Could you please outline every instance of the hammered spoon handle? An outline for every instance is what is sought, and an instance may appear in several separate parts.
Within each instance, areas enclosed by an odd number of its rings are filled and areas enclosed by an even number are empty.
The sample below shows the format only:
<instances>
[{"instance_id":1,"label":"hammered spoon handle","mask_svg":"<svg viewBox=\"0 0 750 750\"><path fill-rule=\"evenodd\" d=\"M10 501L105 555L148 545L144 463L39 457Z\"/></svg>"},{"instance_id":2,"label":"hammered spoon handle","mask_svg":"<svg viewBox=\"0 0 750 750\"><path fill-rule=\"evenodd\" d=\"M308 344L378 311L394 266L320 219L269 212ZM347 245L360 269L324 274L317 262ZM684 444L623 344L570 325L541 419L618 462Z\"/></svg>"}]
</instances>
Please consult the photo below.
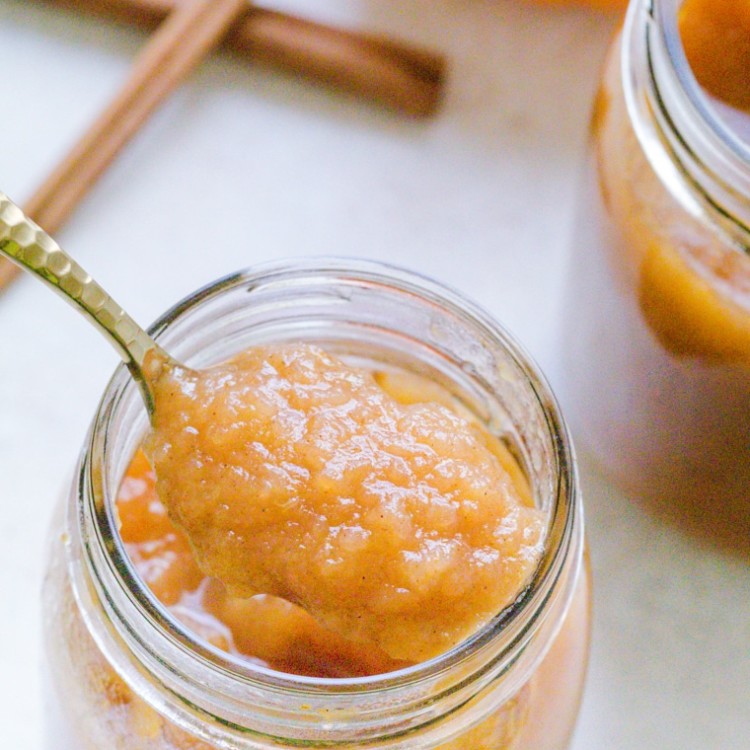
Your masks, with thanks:
<instances>
[{"instance_id":1,"label":"hammered spoon handle","mask_svg":"<svg viewBox=\"0 0 750 750\"><path fill-rule=\"evenodd\" d=\"M141 390L149 415L153 414L153 395L147 370L149 363L164 363L172 360L163 350L88 273L59 246L56 241L28 217L4 193L0 192L0 253L25 270L36 275L82 313L109 341L122 357Z\"/></svg>"}]
</instances>

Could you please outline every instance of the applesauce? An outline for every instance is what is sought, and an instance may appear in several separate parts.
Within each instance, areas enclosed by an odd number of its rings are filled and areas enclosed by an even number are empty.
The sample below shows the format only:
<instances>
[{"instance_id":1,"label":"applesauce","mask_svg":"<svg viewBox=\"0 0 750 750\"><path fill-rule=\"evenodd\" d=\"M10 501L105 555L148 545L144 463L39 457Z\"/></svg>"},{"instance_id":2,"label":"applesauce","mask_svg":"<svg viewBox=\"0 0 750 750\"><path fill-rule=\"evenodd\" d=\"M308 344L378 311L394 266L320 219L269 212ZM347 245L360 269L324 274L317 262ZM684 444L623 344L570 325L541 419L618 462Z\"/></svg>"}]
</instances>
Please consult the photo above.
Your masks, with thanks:
<instances>
[{"instance_id":1,"label":"applesauce","mask_svg":"<svg viewBox=\"0 0 750 750\"><path fill-rule=\"evenodd\" d=\"M275 266L225 279L201 291L166 315L153 329L161 345L191 366L202 368L252 346L307 341L391 382L406 374L408 382L424 383L429 402L446 392L457 410L465 410L499 446L510 479L546 517L545 545L527 586L464 642L429 660L411 663L341 639L294 606L266 595L237 600L197 569L184 539L170 526L152 493L150 469L136 453L146 430L146 417L137 391L122 368L106 392L70 494L63 531L56 529L44 600L48 658L61 707L83 748L184 748L375 747L457 750L562 750L568 746L580 700L588 653L590 592L584 559L580 499L571 447L553 397L525 354L492 320L461 297L425 279L374 264L338 261Z\"/></svg>"},{"instance_id":2,"label":"applesauce","mask_svg":"<svg viewBox=\"0 0 750 750\"><path fill-rule=\"evenodd\" d=\"M268 593L298 605L331 630L359 643L378 647L394 658L416 662L438 656L467 638L518 596L539 562L546 522L543 512L529 503L489 444L491 438L447 405L425 399L409 404L383 387L369 371L345 363L317 346L298 342L252 347L216 366L198 372L179 366L165 367L153 385L155 409L146 447L153 460L159 497L189 540L201 569L239 596Z\"/></svg>"},{"instance_id":3,"label":"applesauce","mask_svg":"<svg viewBox=\"0 0 750 750\"><path fill-rule=\"evenodd\" d=\"M592 122L592 146L575 233L564 344L564 393L574 426L585 445L621 485L689 529L748 550L750 546L750 320L750 145L743 140L743 122L750 123L750 115L736 108L747 69L740 56L727 55L710 70L705 50L726 45L722 33L729 18L731 35L739 31L731 16L741 8L734 2L656 0L650 13L648 2L633 2L622 34L618 36L608 56ZM713 93L701 88L693 73L709 87L719 77L725 86ZM742 68L731 75L731 59Z\"/></svg>"}]
</instances>

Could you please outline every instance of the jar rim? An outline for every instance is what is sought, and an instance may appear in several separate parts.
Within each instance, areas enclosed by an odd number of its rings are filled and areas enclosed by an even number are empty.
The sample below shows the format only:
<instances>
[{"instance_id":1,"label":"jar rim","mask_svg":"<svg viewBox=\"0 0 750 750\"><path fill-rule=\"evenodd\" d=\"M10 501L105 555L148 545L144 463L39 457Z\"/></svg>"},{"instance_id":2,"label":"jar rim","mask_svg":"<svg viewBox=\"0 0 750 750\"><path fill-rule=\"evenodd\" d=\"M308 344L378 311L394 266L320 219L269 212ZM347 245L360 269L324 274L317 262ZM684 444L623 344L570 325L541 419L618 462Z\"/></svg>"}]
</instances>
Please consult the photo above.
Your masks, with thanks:
<instances>
[{"instance_id":1,"label":"jar rim","mask_svg":"<svg viewBox=\"0 0 750 750\"><path fill-rule=\"evenodd\" d=\"M107 432L124 392L133 387L126 366L120 365L105 391L91 429L81 469L79 497L89 499L78 515L89 553L89 564L106 568L107 583L130 589L130 598L155 633L201 661L204 668L227 677L278 691L292 690L297 694L366 694L414 685L464 664L490 646L509 663L542 620L572 548L580 559L583 547L576 543L582 533L582 524L576 462L570 438L556 400L543 375L525 350L491 315L457 291L416 272L380 262L335 257L317 258L262 263L209 283L170 308L148 330L158 339L174 322L197 305L230 289L243 288L250 292L272 279L327 274L342 274L371 283L382 284L447 307L479 325L501 344L530 381L550 435L556 469L544 552L532 579L516 600L465 641L435 658L396 671L372 676L344 678L321 678L277 672L211 646L175 619L139 578L116 531L112 497L103 482L103 462L107 448ZM98 548L97 561L90 555L93 548Z\"/></svg>"}]
</instances>

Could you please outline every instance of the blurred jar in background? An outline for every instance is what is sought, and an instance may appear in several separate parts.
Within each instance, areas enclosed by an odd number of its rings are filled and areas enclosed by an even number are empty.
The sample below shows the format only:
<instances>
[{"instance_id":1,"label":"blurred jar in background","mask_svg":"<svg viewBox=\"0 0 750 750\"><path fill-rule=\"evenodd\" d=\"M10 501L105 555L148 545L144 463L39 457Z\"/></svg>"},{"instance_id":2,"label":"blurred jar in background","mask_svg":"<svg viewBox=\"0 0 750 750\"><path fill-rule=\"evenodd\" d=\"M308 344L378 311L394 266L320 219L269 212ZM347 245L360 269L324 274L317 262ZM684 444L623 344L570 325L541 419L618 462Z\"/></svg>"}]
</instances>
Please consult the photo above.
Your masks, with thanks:
<instances>
[{"instance_id":1,"label":"blurred jar in background","mask_svg":"<svg viewBox=\"0 0 750 750\"><path fill-rule=\"evenodd\" d=\"M750 4L745 0L639 0L631 4L623 31L615 40L606 63L592 123L592 146L576 223L567 306L562 393L574 428L585 446L625 489L656 502L658 507L703 534L724 532L747 549L750 543L750 115L744 108L750 106Z\"/></svg>"}]
</instances>

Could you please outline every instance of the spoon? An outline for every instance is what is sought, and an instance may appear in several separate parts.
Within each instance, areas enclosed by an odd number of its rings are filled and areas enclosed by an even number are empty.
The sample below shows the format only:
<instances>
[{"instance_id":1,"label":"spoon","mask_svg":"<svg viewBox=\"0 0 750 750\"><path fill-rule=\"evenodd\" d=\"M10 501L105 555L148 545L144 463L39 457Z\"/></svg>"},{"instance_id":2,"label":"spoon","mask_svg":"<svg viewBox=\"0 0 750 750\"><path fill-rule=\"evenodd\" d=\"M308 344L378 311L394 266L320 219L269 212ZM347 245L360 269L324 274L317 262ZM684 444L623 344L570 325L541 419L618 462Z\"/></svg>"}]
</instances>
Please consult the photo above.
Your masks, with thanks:
<instances>
[{"instance_id":1,"label":"spoon","mask_svg":"<svg viewBox=\"0 0 750 750\"><path fill-rule=\"evenodd\" d=\"M25 270L37 276L94 324L119 353L139 387L150 418L155 410L152 383L164 364L177 364L78 263L62 250L56 241L34 222L4 194L0 191L0 253Z\"/></svg>"},{"instance_id":2,"label":"spoon","mask_svg":"<svg viewBox=\"0 0 750 750\"><path fill-rule=\"evenodd\" d=\"M543 548L546 521L542 511L525 505L518 487L474 425L436 404L401 405L365 373L304 342L283 347L255 347L216 367L191 371L169 356L52 238L0 192L0 253L45 281L96 325L120 354L140 388L153 428L145 440L153 461L158 493L175 523L185 531L202 572L223 582L231 593L244 597L263 593L287 599L345 638L378 647L395 660L420 662L452 648L513 602L528 584Z\"/></svg>"}]
</instances>

